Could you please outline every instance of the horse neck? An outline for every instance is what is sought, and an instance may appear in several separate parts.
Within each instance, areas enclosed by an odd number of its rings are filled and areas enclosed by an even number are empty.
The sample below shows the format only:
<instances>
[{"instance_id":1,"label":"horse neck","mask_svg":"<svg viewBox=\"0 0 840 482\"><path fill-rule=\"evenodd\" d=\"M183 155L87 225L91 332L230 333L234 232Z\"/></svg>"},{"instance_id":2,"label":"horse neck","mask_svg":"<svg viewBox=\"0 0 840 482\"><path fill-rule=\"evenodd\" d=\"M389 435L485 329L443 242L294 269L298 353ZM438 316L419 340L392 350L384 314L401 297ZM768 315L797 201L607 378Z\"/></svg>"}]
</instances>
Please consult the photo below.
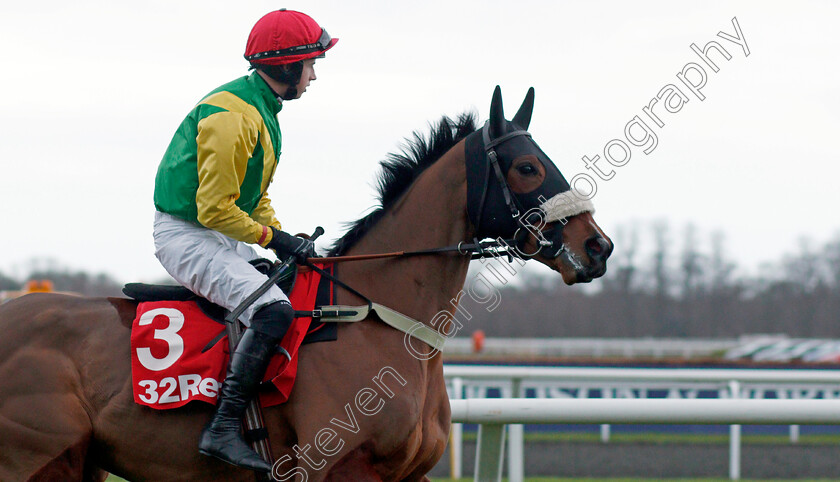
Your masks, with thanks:
<instances>
[{"instance_id":1,"label":"horse neck","mask_svg":"<svg viewBox=\"0 0 840 482\"><path fill-rule=\"evenodd\" d=\"M469 238L471 229L466 210L466 173L464 157L464 142L461 141L421 174L400 199L388 209L382 219L347 254L358 254L417 250L454 245ZM441 310L452 310L450 303L464 286L470 257L451 255L427 255L415 257L351 263L339 267L339 272L350 281L358 284L359 290L374 301L395 309L426 324Z\"/></svg>"}]
</instances>

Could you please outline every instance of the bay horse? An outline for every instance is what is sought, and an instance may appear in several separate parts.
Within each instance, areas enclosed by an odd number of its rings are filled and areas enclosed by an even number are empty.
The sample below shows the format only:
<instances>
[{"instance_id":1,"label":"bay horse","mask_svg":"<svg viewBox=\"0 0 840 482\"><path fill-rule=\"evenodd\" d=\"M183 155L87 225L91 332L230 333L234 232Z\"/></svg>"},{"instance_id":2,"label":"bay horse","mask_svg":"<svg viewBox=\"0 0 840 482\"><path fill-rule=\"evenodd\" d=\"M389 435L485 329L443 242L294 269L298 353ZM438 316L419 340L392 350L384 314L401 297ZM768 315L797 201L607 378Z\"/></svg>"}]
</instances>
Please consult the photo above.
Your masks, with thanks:
<instances>
[{"instance_id":1,"label":"bay horse","mask_svg":"<svg viewBox=\"0 0 840 482\"><path fill-rule=\"evenodd\" d=\"M106 471L130 480L253 480L254 473L199 454L197 440L214 407L194 402L175 410L157 411L134 403L131 389L129 337L137 303L123 298L88 298L54 294L30 294L0 306L0 480L102 480ZM479 129L472 114L441 120L428 139L418 134L402 154L393 154L384 162L379 188L380 207L358 221L333 245L330 256L417 250L489 238L517 238L517 250L558 272L567 285L603 276L613 245L592 218L592 209L576 192L527 132L534 100L532 88L512 121L505 120L498 86L492 98L490 120ZM273 476L278 480L423 481L444 452L450 424L450 410L439 352L372 318L361 323L340 324L337 341L307 345L299 354L298 379L288 403L263 410L276 461ZM373 301L387 306L450 336L462 326L463 317L456 323L458 303L465 294L486 301L491 288L467 280L470 256L448 254L361 261L339 265L337 277ZM338 290L339 304L359 304L364 302L349 291ZM574 210L551 206L551 199L572 203ZM449 316L444 329L439 314Z\"/></svg>"}]
</instances>

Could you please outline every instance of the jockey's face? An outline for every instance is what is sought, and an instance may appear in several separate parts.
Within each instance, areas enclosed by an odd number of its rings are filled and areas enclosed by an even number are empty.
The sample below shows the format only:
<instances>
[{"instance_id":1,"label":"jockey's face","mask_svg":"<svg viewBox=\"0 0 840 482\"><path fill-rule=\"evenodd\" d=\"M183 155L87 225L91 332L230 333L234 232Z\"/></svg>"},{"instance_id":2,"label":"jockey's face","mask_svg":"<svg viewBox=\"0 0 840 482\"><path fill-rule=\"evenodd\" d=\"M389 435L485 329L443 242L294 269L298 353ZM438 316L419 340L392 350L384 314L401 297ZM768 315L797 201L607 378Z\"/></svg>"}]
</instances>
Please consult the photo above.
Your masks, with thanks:
<instances>
[{"instance_id":1,"label":"jockey's face","mask_svg":"<svg viewBox=\"0 0 840 482\"><path fill-rule=\"evenodd\" d=\"M310 83L317 78L314 70L315 59L309 59L301 61L303 66L298 84L293 85L280 82L272 78L267 74L259 70L257 72L271 88L274 93L280 98L284 100L288 100L297 99L301 97Z\"/></svg>"},{"instance_id":2,"label":"jockey's face","mask_svg":"<svg viewBox=\"0 0 840 482\"><path fill-rule=\"evenodd\" d=\"M315 59L307 59L303 61L303 68L300 79L296 87L297 93L296 98L300 98L303 94L311 82L317 79L314 69Z\"/></svg>"}]
</instances>

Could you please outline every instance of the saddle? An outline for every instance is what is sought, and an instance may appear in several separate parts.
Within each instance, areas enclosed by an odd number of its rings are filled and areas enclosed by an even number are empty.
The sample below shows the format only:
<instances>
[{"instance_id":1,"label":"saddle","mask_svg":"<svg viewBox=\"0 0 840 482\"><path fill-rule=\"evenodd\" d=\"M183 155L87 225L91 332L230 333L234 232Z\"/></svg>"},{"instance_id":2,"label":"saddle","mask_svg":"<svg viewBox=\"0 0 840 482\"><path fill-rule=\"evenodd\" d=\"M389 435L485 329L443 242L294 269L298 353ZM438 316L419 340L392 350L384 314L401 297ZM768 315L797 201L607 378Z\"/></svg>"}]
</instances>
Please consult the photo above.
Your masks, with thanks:
<instances>
[{"instance_id":1,"label":"saddle","mask_svg":"<svg viewBox=\"0 0 840 482\"><path fill-rule=\"evenodd\" d=\"M212 320L224 325L224 320L229 312L223 307L199 296L186 287L178 285L149 284L143 283L128 283L122 289L123 293L130 298L138 302L177 301L194 301L202 312ZM283 269L284 273L280 275L276 285L290 298L297 279L298 265L291 263L286 265L273 263L264 257L249 261L258 271L267 276L273 275L276 269ZM324 322L313 319L303 344L327 341L333 341L337 339L337 325L333 322ZM335 304L335 294L331 282L325 278L321 278L315 298L314 306L301 307L300 310L309 310L322 306ZM226 330L222 329L220 334L207 346L205 350L223 338ZM306 312L301 312L295 316L306 316Z\"/></svg>"}]
</instances>

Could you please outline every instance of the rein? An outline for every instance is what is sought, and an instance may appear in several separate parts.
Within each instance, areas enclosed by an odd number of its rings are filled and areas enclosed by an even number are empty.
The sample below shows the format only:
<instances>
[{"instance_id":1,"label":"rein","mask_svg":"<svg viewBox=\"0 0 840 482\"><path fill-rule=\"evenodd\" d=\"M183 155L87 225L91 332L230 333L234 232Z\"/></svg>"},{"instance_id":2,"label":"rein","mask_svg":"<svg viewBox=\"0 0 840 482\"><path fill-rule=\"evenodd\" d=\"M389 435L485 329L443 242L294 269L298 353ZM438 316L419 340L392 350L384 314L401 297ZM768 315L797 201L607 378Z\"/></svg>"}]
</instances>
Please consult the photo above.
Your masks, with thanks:
<instances>
[{"instance_id":1,"label":"rein","mask_svg":"<svg viewBox=\"0 0 840 482\"><path fill-rule=\"evenodd\" d=\"M388 258L407 257L426 255L446 254L456 252L461 255L471 255L473 260L504 255L508 257L509 262L513 262L513 257L519 255L512 252L509 240L479 241L475 239L474 243L466 244L462 242L455 246L451 246L406 252L398 252L362 255L348 256L307 258L306 263L299 268L314 271L361 299L366 303L369 310L373 309L373 303L369 298L345 283L331 273L315 265L314 263L325 264L341 262ZM321 317L320 310L312 312L296 312L296 317L303 316Z\"/></svg>"},{"instance_id":2,"label":"rein","mask_svg":"<svg viewBox=\"0 0 840 482\"><path fill-rule=\"evenodd\" d=\"M387 253L379 253L356 255L307 258L308 263L333 263L391 258L402 258L427 255L433 255L455 253L466 256L471 254L473 260L505 255L509 258L517 255L510 251L512 246L516 243L516 239L511 239L487 241L479 241L475 238L472 243L466 244L462 242L454 246L449 246L412 251L399 251Z\"/></svg>"},{"instance_id":3,"label":"rein","mask_svg":"<svg viewBox=\"0 0 840 482\"><path fill-rule=\"evenodd\" d=\"M361 260L455 253L465 256L471 254L472 260L507 255L509 262L513 262L513 256L520 256L513 252L509 240L475 241L470 244L459 243L455 246L449 246L416 251L322 258L307 258L300 270L308 269L315 272L364 301L366 306L349 306L339 305L321 306L311 310L295 311L295 317L309 317L326 322L357 322L366 319L371 312L375 312L381 321L392 327L424 342L438 351L442 349L447 337L436 330L381 304L374 303L372 300L338 278L329 271L323 269L313 263L319 264Z\"/></svg>"}]
</instances>

